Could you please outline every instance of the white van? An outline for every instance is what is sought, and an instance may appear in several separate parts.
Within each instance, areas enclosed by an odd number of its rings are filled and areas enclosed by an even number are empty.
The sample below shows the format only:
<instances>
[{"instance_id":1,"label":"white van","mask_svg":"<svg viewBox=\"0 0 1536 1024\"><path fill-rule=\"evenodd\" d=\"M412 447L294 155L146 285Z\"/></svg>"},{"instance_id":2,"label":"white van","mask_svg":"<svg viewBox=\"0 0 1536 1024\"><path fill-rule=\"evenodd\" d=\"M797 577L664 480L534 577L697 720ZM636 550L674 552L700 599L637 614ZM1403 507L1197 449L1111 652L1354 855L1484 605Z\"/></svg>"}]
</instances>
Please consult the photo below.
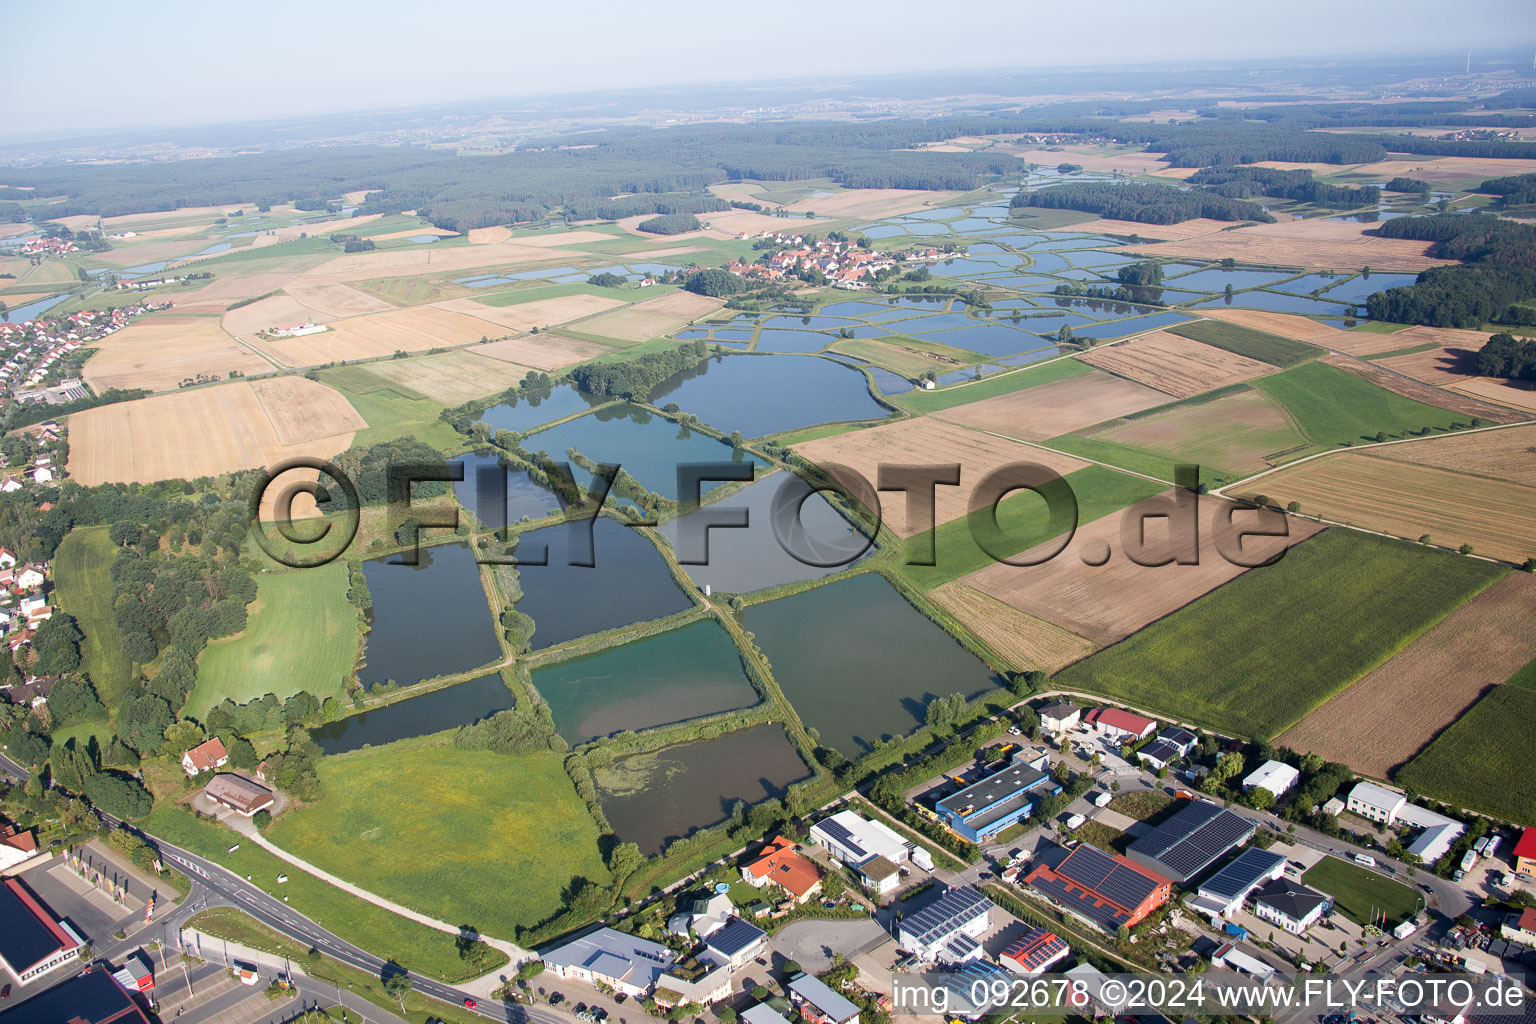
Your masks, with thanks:
<instances>
[{"instance_id":1,"label":"white van","mask_svg":"<svg viewBox=\"0 0 1536 1024\"><path fill-rule=\"evenodd\" d=\"M1376 862L1375 857L1365 854L1355 854L1353 858L1356 863L1368 867L1376 867Z\"/></svg>"}]
</instances>

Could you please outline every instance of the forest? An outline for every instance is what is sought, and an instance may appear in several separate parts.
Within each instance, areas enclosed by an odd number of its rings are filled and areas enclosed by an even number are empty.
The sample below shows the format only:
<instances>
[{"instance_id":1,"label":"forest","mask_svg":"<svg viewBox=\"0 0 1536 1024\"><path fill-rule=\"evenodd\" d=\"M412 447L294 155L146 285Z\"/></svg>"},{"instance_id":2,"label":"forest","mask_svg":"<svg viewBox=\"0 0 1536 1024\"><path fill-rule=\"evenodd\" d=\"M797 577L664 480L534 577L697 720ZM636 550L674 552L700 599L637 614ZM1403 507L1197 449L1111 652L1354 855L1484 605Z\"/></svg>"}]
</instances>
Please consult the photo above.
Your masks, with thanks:
<instances>
[{"instance_id":1,"label":"forest","mask_svg":"<svg viewBox=\"0 0 1536 1024\"><path fill-rule=\"evenodd\" d=\"M1523 322L1523 313L1513 305L1536 295L1536 227L1480 213L1395 218L1380 225L1374 232L1383 237L1431 241L1430 256L1463 261L1467 265L1439 267L1421 273L1414 284L1375 293L1366 300L1371 319L1436 326L1477 328L1488 322L1508 321Z\"/></svg>"},{"instance_id":2,"label":"forest","mask_svg":"<svg viewBox=\"0 0 1536 1024\"><path fill-rule=\"evenodd\" d=\"M1105 183L1076 183L1054 186L1016 195L1011 202L1012 208L1033 207L1075 210L1099 214L1105 217L1151 224L1172 224L1197 218L1207 218L1216 220L1273 222L1274 218L1260 204L1199 191L1181 189L1170 185L1133 182Z\"/></svg>"},{"instance_id":3,"label":"forest","mask_svg":"<svg viewBox=\"0 0 1536 1024\"><path fill-rule=\"evenodd\" d=\"M1315 203L1341 209L1353 209L1376 205L1380 200L1380 189L1374 186L1338 186L1315 181L1310 169L1286 170L1263 167L1231 166L1216 166L1202 169L1185 180L1216 194L1232 198L1248 198L1263 196Z\"/></svg>"},{"instance_id":4,"label":"forest","mask_svg":"<svg viewBox=\"0 0 1536 1024\"><path fill-rule=\"evenodd\" d=\"M1492 335L1477 354L1478 373L1484 376L1524 380L1536 380L1536 341L1529 339L1517 339L1506 332Z\"/></svg>"},{"instance_id":5,"label":"forest","mask_svg":"<svg viewBox=\"0 0 1536 1024\"><path fill-rule=\"evenodd\" d=\"M1477 188L1477 192L1500 196L1500 206L1514 206L1536 203L1536 174L1517 175L1485 180Z\"/></svg>"}]
</instances>

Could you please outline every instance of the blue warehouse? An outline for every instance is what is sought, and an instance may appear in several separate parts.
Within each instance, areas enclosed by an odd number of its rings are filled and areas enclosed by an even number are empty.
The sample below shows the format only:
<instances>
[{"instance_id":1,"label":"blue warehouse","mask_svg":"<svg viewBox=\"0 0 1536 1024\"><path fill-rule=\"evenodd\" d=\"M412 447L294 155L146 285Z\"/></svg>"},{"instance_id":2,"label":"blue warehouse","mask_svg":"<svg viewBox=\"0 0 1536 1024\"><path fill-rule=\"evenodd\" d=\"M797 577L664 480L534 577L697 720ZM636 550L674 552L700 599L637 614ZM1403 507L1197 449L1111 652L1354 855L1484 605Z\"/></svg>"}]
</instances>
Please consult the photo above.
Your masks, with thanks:
<instances>
[{"instance_id":1,"label":"blue warehouse","mask_svg":"<svg viewBox=\"0 0 1536 1024\"><path fill-rule=\"evenodd\" d=\"M1060 794L1062 788L1040 769L1026 763L1016 763L939 801L934 806L941 820L956 833L973 842L982 842L1029 816L1042 793Z\"/></svg>"}]
</instances>

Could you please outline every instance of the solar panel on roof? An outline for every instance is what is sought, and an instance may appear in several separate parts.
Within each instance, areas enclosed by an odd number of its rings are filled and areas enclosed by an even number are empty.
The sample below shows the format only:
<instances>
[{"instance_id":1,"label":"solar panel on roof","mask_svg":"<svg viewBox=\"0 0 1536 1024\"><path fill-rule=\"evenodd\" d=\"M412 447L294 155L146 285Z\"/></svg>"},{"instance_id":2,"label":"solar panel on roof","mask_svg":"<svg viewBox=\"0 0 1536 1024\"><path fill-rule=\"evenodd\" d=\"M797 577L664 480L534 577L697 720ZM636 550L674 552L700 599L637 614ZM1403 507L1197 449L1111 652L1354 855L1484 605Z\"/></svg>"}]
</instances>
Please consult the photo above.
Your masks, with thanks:
<instances>
[{"instance_id":1,"label":"solar panel on roof","mask_svg":"<svg viewBox=\"0 0 1536 1024\"><path fill-rule=\"evenodd\" d=\"M903 925L903 930L915 936L925 945L930 944L991 906L991 902L970 886L962 886L948 891L928 906L908 917Z\"/></svg>"},{"instance_id":2,"label":"solar panel on roof","mask_svg":"<svg viewBox=\"0 0 1536 1024\"><path fill-rule=\"evenodd\" d=\"M1175 815L1165 823L1130 845L1133 853L1154 860L1180 881L1198 873L1257 829L1256 823L1212 803L1199 800Z\"/></svg>"},{"instance_id":3,"label":"solar panel on roof","mask_svg":"<svg viewBox=\"0 0 1536 1024\"><path fill-rule=\"evenodd\" d=\"M733 957L743 950L748 948L766 934L763 930L740 919L733 919L722 928L718 930L706 940L706 945L727 957Z\"/></svg>"},{"instance_id":4,"label":"solar panel on roof","mask_svg":"<svg viewBox=\"0 0 1536 1024\"><path fill-rule=\"evenodd\" d=\"M1254 885L1286 859L1282 856L1256 847L1244 851L1200 887L1201 891L1222 899L1234 899Z\"/></svg>"},{"instance_id":5,"label":"solar panel on roof","mask_svg":"<svg viewBox=\"0 0 1536 1024\"><path fill-rule=\"evenodd\" d=\"M1084 844L1077 847L1056 869L1059 874L1084 887L1097 890L1115 868L1116 864L1111 857L1091 846Z\"/></svg>"},{"instance_id":6,"label":"solar panel on roof","mask_svg":"<svg viewBox=\"0 0 1536 1024\"><path fill-rule=\"evenodd\" d=\"M842 824L833 819L829 818L818 824L817 828L836 841L858 855L867 855L868 852L859 845L852 832Z\"/></svg>"},{"instance_id":7,"label":"solar panel on roof","mask_svg":"<svg viewBox=\"0 0 1536 1024\"><path fill-rule=\"evenodd\" d=\"M1128 910L1133 910L1157 888L1157 883L1144 875L1117 863L1116 869L1105 881L1098 891L1112 902Z\"/></svg>"}]
</instances>

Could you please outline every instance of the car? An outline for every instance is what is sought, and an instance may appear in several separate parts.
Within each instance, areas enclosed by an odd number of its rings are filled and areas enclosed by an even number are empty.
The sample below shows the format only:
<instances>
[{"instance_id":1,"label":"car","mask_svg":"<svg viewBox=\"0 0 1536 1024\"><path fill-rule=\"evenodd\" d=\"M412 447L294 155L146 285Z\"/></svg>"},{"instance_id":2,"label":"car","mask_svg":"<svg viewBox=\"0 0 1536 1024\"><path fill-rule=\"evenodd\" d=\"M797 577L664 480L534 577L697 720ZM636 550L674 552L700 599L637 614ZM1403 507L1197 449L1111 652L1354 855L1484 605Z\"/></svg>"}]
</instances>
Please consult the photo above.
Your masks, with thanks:
<instances>
[{"instance_id":1,"label":"car","mask_svg":"<svg viewBox=\"0 0 1536 1024\"><path fill-rule=\"evenodd\" d=\"M0 990L0 1000L8 999L12 991L12 984L7 983Z\"/></svg>"},{"instance_id":2,"label":"car","mask_svg":"<svg viewBox=\"0 0 1536 1024\"><path fill-rule=\"evenodd\" d=\"M472 998L464 998L463 1005L467 1008L472 1009L476 1009L478 1006L477 1002Z\"/></svg>"},{"instance_id":3,"label":"car","mask_svg":"<svg viewBox=\"0 0 1536 1024\"><path fill-rule=\"evenodd\" d=\"M1426 883L1421 883L1420 887L1424 892L1429 893L1434 893L1434 887Z\"/></svg>"}]
</instances>

